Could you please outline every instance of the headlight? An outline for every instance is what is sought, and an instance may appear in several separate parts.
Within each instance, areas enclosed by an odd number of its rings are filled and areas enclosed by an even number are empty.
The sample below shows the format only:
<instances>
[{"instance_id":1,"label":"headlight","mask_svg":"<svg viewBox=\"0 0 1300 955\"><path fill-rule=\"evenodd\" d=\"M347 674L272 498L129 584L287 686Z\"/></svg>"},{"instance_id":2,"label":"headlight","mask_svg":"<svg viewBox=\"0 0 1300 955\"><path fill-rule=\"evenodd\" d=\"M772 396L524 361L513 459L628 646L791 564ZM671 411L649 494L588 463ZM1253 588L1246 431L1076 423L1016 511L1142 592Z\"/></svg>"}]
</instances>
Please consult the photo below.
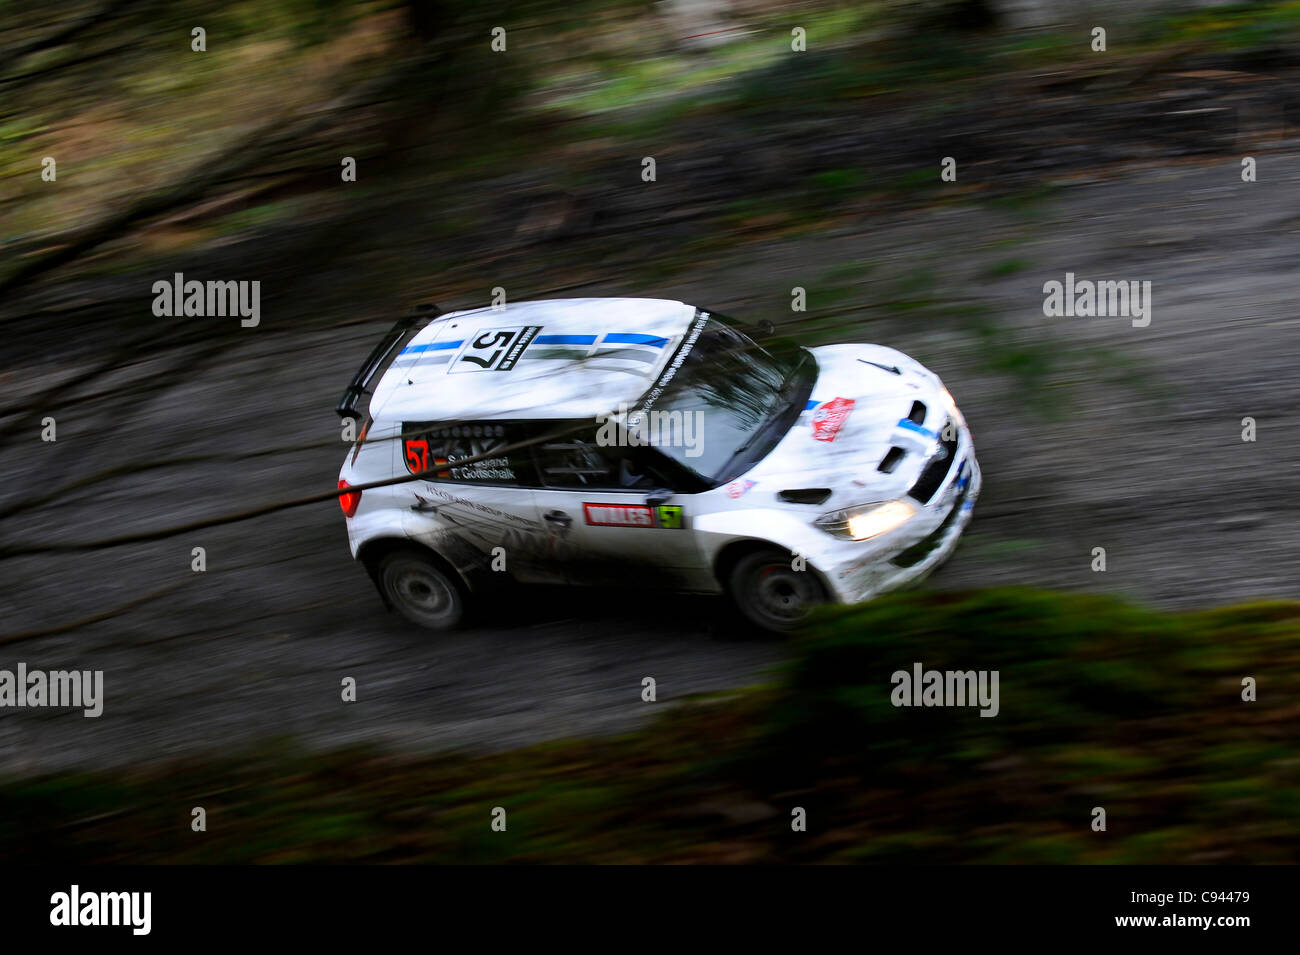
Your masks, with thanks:
<instances>
[{"instance_id":1,"label":"headlight","mask_svg":"<svg viewBox=\"0 0 1300 955\"><path fill-rule=\"evenodd\" d=\"M856 540L866 540L894 530L916 514L916 507L904 500L895 500L890 502L862 505L829 513L817 519L815 524L823 530L837 537Z\"/></svg>"},{"instance_id":2,"label":"headlight","mask_svg":"<svg viewBox=\"0 0 1300 955\"><path fill-rule=\"evenodd\" d=\"M952 418L960 425L965 425L964 418L956 405L955 401L946 387L941 387L940 392L940 397L945 409Z\"/></svg>"}]
</instances>

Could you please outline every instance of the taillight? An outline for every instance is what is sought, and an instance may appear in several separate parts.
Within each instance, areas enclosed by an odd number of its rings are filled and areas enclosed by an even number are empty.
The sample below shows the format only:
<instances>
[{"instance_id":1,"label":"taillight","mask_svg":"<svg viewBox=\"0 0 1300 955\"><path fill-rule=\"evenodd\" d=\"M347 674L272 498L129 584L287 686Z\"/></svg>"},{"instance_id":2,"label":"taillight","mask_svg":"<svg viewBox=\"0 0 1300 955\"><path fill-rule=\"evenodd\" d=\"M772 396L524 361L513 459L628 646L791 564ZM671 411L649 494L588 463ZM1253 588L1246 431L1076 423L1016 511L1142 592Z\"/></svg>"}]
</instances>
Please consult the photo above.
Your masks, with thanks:
<instances>
[{"instance_id":1,"label":"taillight","mask_svg":"<svg viewBox=\"0 0 1300 955\"><path fill-rule=\"evenodd\" d=\"M352 491L338 496L339 503L346 517L351 518L355 515L361 499L361 491ZM351 487L345 480L340 479L338 482L338 489L343 489Z\"/></svg>"}]
</instances>

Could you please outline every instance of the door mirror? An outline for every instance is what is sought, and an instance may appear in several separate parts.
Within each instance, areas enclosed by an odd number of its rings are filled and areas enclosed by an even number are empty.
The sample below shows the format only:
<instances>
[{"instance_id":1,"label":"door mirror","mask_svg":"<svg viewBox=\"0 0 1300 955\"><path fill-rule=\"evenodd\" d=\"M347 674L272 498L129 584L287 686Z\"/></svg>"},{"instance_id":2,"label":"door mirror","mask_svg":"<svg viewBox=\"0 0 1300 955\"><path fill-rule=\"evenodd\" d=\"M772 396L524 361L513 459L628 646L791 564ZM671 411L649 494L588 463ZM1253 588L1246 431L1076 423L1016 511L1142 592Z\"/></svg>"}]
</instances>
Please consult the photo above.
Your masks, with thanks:
<instances>
[{"instance_id":1,"label":"door mirror","mask_svg":"<svg viewBox=\"0 0 1300 955\"><path fill-rule=\"evenodd\" d=\"M662 488L658 488L647 492L645 499L647 504L653 506L664 504L673 497L675 492L670 489Z\"/></svg>"}]
</instances>

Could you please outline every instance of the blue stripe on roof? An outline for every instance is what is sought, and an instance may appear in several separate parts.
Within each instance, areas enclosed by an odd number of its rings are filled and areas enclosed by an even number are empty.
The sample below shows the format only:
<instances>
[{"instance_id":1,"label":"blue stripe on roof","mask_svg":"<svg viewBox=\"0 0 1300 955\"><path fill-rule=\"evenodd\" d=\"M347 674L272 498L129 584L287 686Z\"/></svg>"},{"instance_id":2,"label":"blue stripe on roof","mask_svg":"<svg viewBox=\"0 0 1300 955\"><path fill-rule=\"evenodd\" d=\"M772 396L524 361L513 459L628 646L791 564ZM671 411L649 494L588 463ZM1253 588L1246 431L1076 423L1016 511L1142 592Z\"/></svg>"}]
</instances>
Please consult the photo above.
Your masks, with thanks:
<instances>
[{"instance_id":1,"label":"blue stripe on roof","mask_svg":"<svg viewBox=\"0 0 1300 955\"><path fill-rule=\"evenodd\" d=\"M817 405L821 403L820 401L810 399L807 402L804 410L806 411L814 409Z\"/></svg>"},{"instance_id":2,"label":"blue stripe on roof","mask_svg":"<svg viewBox=\"0 0 1300 955\"><path fill-rule=\"evenodd\" d=\"M644 334L626 333L608 333L602 340L606 343L631 344L647 345L662 349L667 343L667 338Z\"/></svg>"},{"instance_id":3,"label":"blue stripe on roof","mask_svg":"<svg viewBox=\"0 0 1300 955\"><path fill-rule=\"evenodd\" d=\"M412 345L403 349L400 355L420 353L428 351L448 350L456 348L463 344L464 339L455 341L443 342L437 342L419 345Z\"/></svg>"},{"instance_id":4,"label":"blue stripe on roof","mask_svg":"<svg viewBox=\"0 0 1300 955\"><path fill-rule=\"evenodd\" d=\"M597 335L568 335L555 334L551 335L539 335L533 339L533 344L550 345L572 345L593 344L596 340Z\"/></svg>"}]
</instances>

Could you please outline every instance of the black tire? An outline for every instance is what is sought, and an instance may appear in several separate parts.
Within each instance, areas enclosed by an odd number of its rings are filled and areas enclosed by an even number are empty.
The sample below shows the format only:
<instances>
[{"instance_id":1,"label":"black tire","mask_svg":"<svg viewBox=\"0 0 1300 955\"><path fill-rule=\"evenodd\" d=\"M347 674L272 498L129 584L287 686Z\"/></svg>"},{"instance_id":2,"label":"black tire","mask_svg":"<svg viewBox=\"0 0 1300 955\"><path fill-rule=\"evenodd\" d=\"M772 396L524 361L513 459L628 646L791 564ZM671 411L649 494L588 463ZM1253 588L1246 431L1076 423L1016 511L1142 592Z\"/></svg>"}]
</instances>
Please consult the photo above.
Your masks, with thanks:
<instances>
[{"instance_id":1,"label":"black tire","mask_svg":"<svg viewBox=\"0 0 1300 955\"><path fill-rule=\"evenodd\" d=\"M451 630L461 623L465 612L465 597L459 581L433 559L413 549L400 549L385 555L376 567L376 578L380 588L390 605L409 621L424 628L435 630Z\"/></svg>"},{"instance_id":2,"label":"black tire","mask_svg":"<svg viewBox=\"0 0 1300 955\"><path fill-rule=\"evenodd\" d=\"M776 632L789 632L801 626L816 607L827 602L827 591L811 568L802 571L793 569L791 555L776 549L766 549L748 554L736 563L728 576L728 591L736 607L747 620L765 630Z\"/></svg>"}]
</instances>

